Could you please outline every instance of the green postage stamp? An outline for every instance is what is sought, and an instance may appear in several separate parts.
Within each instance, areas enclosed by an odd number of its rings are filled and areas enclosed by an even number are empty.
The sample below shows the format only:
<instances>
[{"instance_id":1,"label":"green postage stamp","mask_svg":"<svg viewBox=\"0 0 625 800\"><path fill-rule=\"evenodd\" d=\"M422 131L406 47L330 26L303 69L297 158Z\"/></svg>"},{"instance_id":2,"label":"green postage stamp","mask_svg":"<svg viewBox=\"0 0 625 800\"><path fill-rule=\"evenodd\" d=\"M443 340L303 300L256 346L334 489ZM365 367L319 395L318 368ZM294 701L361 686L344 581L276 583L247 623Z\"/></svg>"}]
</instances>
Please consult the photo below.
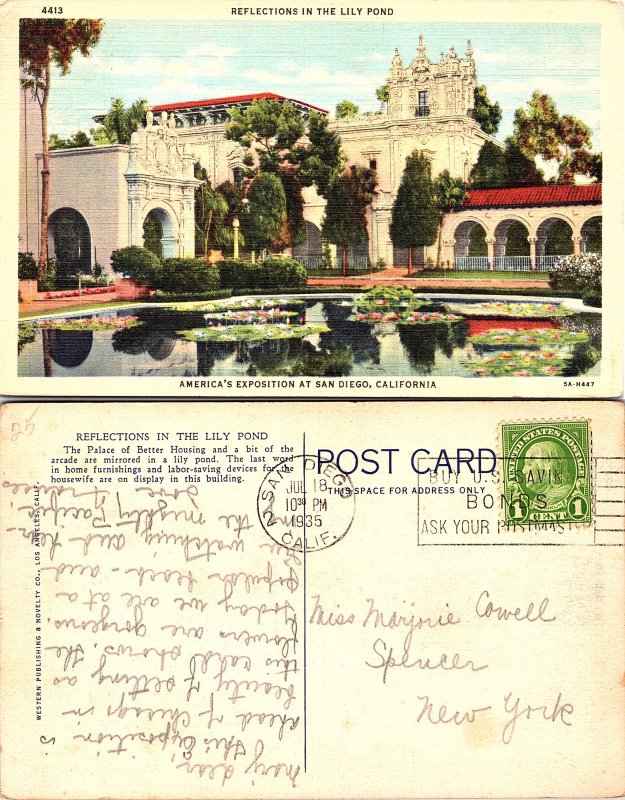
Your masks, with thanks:
<instances>
[{"instance_id":1,"label":"green postage stamp","mask_svg":"<svg viewBox=\"0 0 625 800\"><path fill-rule=\"evenodd\" d=\"M591 520L590 455L588 421L554 422L540 421L502 425L502 451L504 466L504 497L505 519L518 524L553 521L583 524L588 524Z\"/></svg>"}]
</instances>

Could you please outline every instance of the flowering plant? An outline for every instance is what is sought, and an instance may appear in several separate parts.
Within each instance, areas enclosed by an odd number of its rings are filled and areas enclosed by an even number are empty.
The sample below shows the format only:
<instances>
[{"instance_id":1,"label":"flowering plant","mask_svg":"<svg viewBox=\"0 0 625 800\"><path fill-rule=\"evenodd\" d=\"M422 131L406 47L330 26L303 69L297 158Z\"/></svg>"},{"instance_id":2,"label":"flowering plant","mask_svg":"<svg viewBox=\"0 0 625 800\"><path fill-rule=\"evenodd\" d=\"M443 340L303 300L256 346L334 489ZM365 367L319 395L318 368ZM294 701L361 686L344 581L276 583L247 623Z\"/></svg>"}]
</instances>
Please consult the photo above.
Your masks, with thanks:
<instances>
[{"instance_id":1,"label":"flowering plant","mask_svg":"<svg viewBox=\"0 0 625 800\"><path fill-rule=\"evenodd\" d=\"M572 291L591 292L601 293L602 285L602 256L595 253L586 253L578 256L573 255L563 256L556 261L549 271L549 283L552 288Z\"/></svg>"},{"instance_id":2,"label":"flowering plant","mask_svg":"<svg viewBox=\"0 0 625 800\"><path fill-rule=\"evenodd\" d=\"M548 328L539 328L527 330L515 330L503 329L493 329L487 332L469 337L469 341L475 345L511 347L517 346L528 347L541 347L555 343L562 345L573 345L588 341L589 335L585 332L577 332Z\"/></svg>"},{"instance_id":3,"label":"flowering plant","mask_svg":"<svg viewBox=\"0 0 625 800\"><path fill-rule=\"evenodd\" d=\"M63 319L63 318L40 320L37 323L38 327L43 328L61 330L89 330L93 331L104 330L117 330L136 326L142 323L136 316L126 316L118 316L79 318L75 318Z\"/></svg>"}]
</instances>

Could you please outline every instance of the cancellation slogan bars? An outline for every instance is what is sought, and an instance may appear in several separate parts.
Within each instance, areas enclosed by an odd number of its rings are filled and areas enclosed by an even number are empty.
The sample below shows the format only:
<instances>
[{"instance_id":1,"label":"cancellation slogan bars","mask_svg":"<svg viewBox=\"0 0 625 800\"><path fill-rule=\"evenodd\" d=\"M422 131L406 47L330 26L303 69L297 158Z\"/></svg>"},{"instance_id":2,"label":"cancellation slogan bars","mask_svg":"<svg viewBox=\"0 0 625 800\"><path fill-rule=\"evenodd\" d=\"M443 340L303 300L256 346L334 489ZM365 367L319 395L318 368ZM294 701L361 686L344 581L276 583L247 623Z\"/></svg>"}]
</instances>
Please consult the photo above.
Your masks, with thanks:
<instances>
[{"instance_id":1,"label":"cancellation slogan bars","mask_svg":"<svg viewBox=\"0 0 625 800\"><path fill-rule=\"evenodd\" d=\"M332 416L324 404L216 404L6 405L2 410L2 543L3 671L1 679L2 792L10 797L120 798L298 797L364 797L539 796L566 797L613 793L623 780L623 506L625 497L622 405L615 403L563 403L507 403L455 404L334 404ZM32 770L33 757L46 768Z\"/></svg>"}]
</instances>

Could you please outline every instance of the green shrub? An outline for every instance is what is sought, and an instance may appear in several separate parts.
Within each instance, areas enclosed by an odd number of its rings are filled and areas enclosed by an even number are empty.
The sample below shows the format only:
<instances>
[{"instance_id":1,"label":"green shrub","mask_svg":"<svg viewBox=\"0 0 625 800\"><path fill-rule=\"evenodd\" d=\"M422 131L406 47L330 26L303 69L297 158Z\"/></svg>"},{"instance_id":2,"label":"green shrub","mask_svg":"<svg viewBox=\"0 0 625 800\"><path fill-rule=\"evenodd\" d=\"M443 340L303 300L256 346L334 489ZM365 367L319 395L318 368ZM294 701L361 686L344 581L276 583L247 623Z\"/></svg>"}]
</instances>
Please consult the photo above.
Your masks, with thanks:
<instances>
[{"instance_id":1,"label":"green shrub","mask_svg":"<svg viewBox=\"0 0 625 800\"><path fill-rule=\"evenodd\" d=\"M45 278L38 280L38 290L43 292L54 291L56 287L57 266L57 262L55 258L49 258L47 264Z\"/></svg>"},{"instance_id":2,"label":"green shrub","mask_svg":"<svg viewBox=\"0 0 625 800\"><path fill-rule=\"evenodd\" d=\"M220 276L217 267L209 264L202 258L171 258L163 261L161 273L155 285L156 288L165 292L180 294L191 293L204 293L216 291L220 288Z\"/></svg>"},{"instance_id":3,"label":"green shrub","mask_svg":"<svg viewBox=\"0 0 625 800\"><path fill-rule=\"evenodd\" d=\"M583 294L583 301L586 306L597 307L602 307L602 296L600 292L587 292Z\"/></svg>"},{"instance_id":4,"label":"green shrub","mask_svg":"<svg viewBox=\"0 0 625 800\"><path fill-rule=\"evenodd\" d=\"M38 278L38 272L37 264L31 252L18 252L18 279L23 280L33 280Z\"/></svg>"},{"instance_id":5,"label":"green shrub","mask_svg":"<svg viewBox=\"0 0 625 800\"><path fill-rule=\"evenodd\" d=\"M223 288L242 289L254 289L271 290L287 288L301 288L306 286L306 270L300 262L294 259L286 258L269 258L255 264L231 259L224 260L219 266L220 281Z\"/></svg>"},{"instance_id":6,"label":"green shrub","mask_svg":"<svg viewBox=\"0 0 625 800\"><path fill-rule=\"evenodd\" d=\"M134 246L130 246L113 251L111 255L111 263L114 271L145 284L152 286L158 284L160 274L162 270L162 263L156 254L146 248Z\"/></svg>"}]
</instances>

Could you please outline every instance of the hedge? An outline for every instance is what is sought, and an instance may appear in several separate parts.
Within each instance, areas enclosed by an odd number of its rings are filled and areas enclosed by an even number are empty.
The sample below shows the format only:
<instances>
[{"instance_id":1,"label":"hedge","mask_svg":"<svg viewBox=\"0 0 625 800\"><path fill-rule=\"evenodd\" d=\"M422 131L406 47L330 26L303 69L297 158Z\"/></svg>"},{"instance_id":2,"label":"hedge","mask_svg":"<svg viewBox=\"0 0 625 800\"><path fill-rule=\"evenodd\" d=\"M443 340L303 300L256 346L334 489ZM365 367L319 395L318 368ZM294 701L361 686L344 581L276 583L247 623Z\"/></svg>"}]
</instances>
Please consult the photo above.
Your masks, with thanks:
<instances>
[{"instance_id":1,"label":"hedge","mask_svg":"<svg viewBox=\"0 0 625 800\"><path fill-rule=\"evenodd\" d=\"M220 281L222 288L247 289L278 290L288 288L303 288L306 284L306 270L300 262L294 259L286 258L271 258L254 264L250 262L236 261L232 259L227 259L219 264Z\"/></svg>"},{"instance_id":2,"label":"hedge","mask_svg":"<svg viewBox=\"0 0 625 800\"><path fill-rule=\"evenodd\" d=\"M179 294L192 293L206 293L220 290L220 277L218 269L201 258L171 258L163 261L161 270L158 274L154 288L166 292Z\"/></svg>"},{"instance_id":3,"label":"hedge","mask_svg":"<svg viewBox=\"0 0 625 800\"><path fill-rule=\"evenodd\" d=\"M130 246L113 251L111 255L111 264L114 271L131 279L137 280L150 286L155 286L161 270L161 262L157 255L146 248L134 246Z\"/></svg>"}]
</instances>

